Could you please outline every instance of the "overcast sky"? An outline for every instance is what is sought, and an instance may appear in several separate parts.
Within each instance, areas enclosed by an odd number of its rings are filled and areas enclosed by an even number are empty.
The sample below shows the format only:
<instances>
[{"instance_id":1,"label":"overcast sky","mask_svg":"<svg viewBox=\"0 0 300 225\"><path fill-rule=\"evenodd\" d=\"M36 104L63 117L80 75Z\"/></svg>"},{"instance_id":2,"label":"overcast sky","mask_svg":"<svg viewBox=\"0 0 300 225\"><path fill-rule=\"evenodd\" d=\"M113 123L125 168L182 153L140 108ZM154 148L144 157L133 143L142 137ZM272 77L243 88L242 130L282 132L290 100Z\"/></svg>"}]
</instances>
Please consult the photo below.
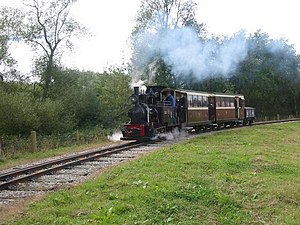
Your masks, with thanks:
<instances>
[{"instance_id":1,"label":"overcast sky","mask_svg":"<svg viewBox=\"0 0 300 225\"><path fill-rule=\"evenodd\" d=\"M83 25L90 29L93 36L80 41L74 50L71 54L65 54L64 61L69 67L100 72L104 69L112 65L120 65L124 59L127 60L129 53L128 43L135 16L140 4L140 0L78 0L72 9L72 13L77 20ZM220 35L230 35L242 29L252 33L259 29L267 33L273 38L278 38L283 37L289 39L289 43L294 45L299 55L300 53L300 33L298 24L300 20L300 1L296 0L198 0L197 18L200 23L205 23L209 32ZM20 69L24 72L29 72L29 63L30 55L25 47L18 46L18 48L12 48L13 52L20 64ZM0 0L0 5L15 5L22 0Z\"/></svg>"}]
</instances>

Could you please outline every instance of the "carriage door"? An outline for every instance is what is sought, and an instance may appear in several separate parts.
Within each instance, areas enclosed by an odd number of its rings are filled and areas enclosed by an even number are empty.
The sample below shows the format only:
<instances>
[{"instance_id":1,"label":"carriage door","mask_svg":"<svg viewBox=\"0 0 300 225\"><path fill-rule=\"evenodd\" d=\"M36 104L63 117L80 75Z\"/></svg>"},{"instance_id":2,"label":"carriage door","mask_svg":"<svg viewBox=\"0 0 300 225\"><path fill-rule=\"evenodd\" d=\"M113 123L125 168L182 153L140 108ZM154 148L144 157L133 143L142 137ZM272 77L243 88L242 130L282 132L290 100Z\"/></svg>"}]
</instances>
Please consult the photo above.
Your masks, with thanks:
<instances>
[{"instance_id":1,"label":"carriage door","mask_svg":"<svg viewBox=\"0 0 300 225\"><path fill-rule=\"evenodd\" d=\"M186 93L176 92L176 103L178 122L181 126L182 128L186 126L187 120L187 95Z\"/></svg>"},{"instance_id":2,"label":"carriage door","mask_svg":"<svg viewBox=\"0 0 300 225\"><path fill-rule=\"evenodd\" d=\"M245 100L239 97L235 97L235 101L234 101L236 113L236 119L243 119L244 117L244 112Z\"/></svg>"},{"instance_id":3,"label":"carriage door","mask_svg":"<svg viewBox=\"0 0 300 225\"><path fill-rule=\"evenodd\" d=\"M208 107L209 115L209 120L213 122L216 122L216 97L214 96L209 96L208 99L208 105L209 103Z\"/></svg>"},{"instance_id":4,"label":"carriage door","mask_svg":"<svg viewBox=\"0 0 300 225\"><path fill-rule=\"evenodd\" d=\"M245 117L245 100L243 98L239 98L239 104L240 108L239 115L239 119L244 119Z\"/></svg>"},{"instance_id":5,"label":"carriage door","mask_svg":"<svg viewBox=\"0 0 300 225\"><path fill-rule=\"evenodd\" d=\"M240 104L239 97L236 96L234 101L235 109L235 118L238 119L239 119L240 111Z\"/></svg>"}]
</instances>

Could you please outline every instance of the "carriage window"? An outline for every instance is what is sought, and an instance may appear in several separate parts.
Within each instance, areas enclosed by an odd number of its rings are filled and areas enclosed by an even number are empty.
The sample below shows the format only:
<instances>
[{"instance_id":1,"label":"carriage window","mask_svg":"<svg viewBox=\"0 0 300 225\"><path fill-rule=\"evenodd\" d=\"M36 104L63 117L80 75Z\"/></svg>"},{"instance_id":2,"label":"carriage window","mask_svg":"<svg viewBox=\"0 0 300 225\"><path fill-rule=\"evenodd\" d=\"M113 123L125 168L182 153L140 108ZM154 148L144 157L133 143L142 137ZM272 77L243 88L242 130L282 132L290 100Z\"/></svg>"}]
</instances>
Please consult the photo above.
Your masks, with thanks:
<instances>
[{"instance_id":1,"label":"carriage window","mask_svg":"<svg viewBox=\"0 0 300 225\"><path fill-rule=\"evenodd\" d=\"M225 107L229 107L229 102L230 98L227 97L225 103Z\"/></svg>"},{"instance_id":2,"label":"carriage window","mask_svg":"<svg viewBox=\"0 0 300 225\"><path fill-rule=\"evenodd\" d=\"M232 107L232 98L229 98L228 103L228 107Z\"/></svg>"},{"instance_id":3,"label":"carriage window","mask_svg":"<svg viewBox=\"0 0 300 225\"><path fill-rule=\"evenodd\" d=\"M203 105L203 100L202 96L198 96L198 107L202 107Z\"/></svg>"},{"instance_id":4,"label":"carriage window","mask_svg":"<svg viewBox=\"0 0 300 225\"><path fill-rule=\"evenodd\" d=\"M227 99L229 98L224 97L223 99L224 105L223 103L223 107L226 107L227 105Z\"/></svg>"},{"instance_id":5,"label":"carriage window","mask_svg":"<svg viewBox=\"0 0 300 225\"><path fill-rule=\"evenodd\" d=\"M207 96L203 96L203 104L202 105L203 107L207 107L208 105L208 97Z\"/></svg>"},{"instance_id":6,"label":"carriage window","mask_svg":"<svg viewBox=\"0 0 300 225\"><path fill-rule=\"evenodd\" d=\"M193 99L192 104L193 107L197 107L198 103L198 99L197 96L193 95Z\"/></svg>"},{"instance_id":7,"label":"carriage window","mask_svg":"<svg viewBox=\"0 0 300 225\"><path fill-rule=\"evenodd\" d=\"M234 99L232 98L230 98L229 105L230 107L234 107Z\"/></svg>"},{"instance_id":8,"label":"carriage window","mask_svg":"<svg viewBox=\"0 0 300 225\"><path fill-rule=\"evenodd\" d=\"M225 98L220 98L221 100L221 105L219 106L224 107L225 107Z\"/></svg>"},{"instance_id":9,"label":"carriage window","mask_svg":"<svg viewBox=\"0 0 300 225\"><path fill-rule=\"evenodd\" d=\"M192 96L190 95L188 95L188 107L192 107Z\"/></svg>"},{"instance_id":10,"label":"carriage window","mask_svg":"<svg viewBox=\"0 0 300 225\"><path fill-rule=\"evenodd\" d=\"M220 97L216 97L216 107L220 107L221 105L221 98Z\"/></svg>"}]
</instances>

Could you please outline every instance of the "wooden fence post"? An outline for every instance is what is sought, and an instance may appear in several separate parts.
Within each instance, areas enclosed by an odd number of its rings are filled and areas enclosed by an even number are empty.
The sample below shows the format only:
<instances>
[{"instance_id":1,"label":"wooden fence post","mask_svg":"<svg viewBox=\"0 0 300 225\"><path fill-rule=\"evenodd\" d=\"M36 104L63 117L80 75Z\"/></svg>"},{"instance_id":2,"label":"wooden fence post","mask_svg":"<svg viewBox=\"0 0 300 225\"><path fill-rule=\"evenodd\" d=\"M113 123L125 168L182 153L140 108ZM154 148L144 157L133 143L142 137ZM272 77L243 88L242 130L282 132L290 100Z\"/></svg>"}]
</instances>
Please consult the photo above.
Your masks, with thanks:
<instances>
[{"instance_id":1,"label":"wooden fence post","mask_svg":"<svg viewBox=\"0 0 300 225\"><path fill-rule=\"evenodd\" d=\"M77 130L76 135L76 142L78 146L80 143L80 141L79 130Z\"/></svg>"},{"instance_id":2,"label":"wooden fence post","mask_svg":"<svg viewBox=\"0 0 300 225\"><path fill-rule=\"evenodd\" d=\"M277 120L280 120L280 116L281 115L277 114Z\"/></svg>"},{"instance_id":3,"label":"wooden fence post","mask_svg":"<svg viewBox=\"0 0 300 225\"><path fill-rule=\"evenodd\" d=\"M37 151L37 142L36 131L31 131L31 143L32 151L35 152Z\"/></svg>"},{"instance_id":4,"label":"wooden fence post","mask_svg":"<svg viewBox=\"0 0 300 225\"><path fill-rule=\"evenodd\" d=\"M1 136L0 138L0 157L2 154L2 141L3 143Z\"/></svg>"}]
</instances>

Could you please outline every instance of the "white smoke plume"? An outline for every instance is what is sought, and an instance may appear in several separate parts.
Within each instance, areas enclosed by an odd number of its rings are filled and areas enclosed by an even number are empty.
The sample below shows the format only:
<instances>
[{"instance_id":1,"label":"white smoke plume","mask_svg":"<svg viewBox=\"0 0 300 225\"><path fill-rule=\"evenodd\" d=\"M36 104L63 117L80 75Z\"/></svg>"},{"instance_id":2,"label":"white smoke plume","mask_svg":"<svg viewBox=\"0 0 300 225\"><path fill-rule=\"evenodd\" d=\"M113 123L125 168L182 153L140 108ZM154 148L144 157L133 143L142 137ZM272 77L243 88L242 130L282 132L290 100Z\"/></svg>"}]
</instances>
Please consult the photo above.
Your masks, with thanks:
<instances>
[{"instance_id":1,"label":"white smoke plume","mask_svg":"<svg viewBox=\"0 0 300 225\"><path fill-rule=\"evenodd\" d=\"M158 134L154 139L165 138L167 140L174 140L186 137L188 136L188 133L184 130L179 130L176 126L176 128L172 130L172 132Z\"/></svg>"},{"instance_id":2,"label":"white smoke plume","mask_svg":"<svg viewBox=\"0 0 300 225\"><path fill-rule=\"evenodd\" d=\"M120 138L123 137L122 132L121 131L117 131L115 132L111 135L108 135L107 138L111 141L116 142L120 141Z\"/></svg>"},{"instance_id":3,"label":"white smoke plume","mask_svg":"<svg viewBox=\"0 0 300 225\"><path fill-rule=\"evenodd\" d=\"M135 87L139 87L140 92L145 93L147 88L145 84L145 81L141 80L135 81L137 80L132 80L132 82L130 84L131 89L133 89Z\"/></svg>"},{"instance_id":4,"label":"white smoke plume","mask_svg":"<svg viewBox=\"0 0 300 225\"><path fill-rule=\"evenodd\" d=\"M150 62L154 62L156 57L161 57L167 65L171 66L173 75L186 76L193 75L199 79L202 79L213 74L224 75L234 72L239 62L241 62L247 55L248 50L246 34L243 32L238 33L231 37L223 40L210 39L205 41L199 38L198 34L191 27L186 27L182 28L179 28L153 32L153 30L145 30L136 36L135 48L138 56L136 62L136 68L144 68L144 66Z\"/></svg>"}]
</instances>

